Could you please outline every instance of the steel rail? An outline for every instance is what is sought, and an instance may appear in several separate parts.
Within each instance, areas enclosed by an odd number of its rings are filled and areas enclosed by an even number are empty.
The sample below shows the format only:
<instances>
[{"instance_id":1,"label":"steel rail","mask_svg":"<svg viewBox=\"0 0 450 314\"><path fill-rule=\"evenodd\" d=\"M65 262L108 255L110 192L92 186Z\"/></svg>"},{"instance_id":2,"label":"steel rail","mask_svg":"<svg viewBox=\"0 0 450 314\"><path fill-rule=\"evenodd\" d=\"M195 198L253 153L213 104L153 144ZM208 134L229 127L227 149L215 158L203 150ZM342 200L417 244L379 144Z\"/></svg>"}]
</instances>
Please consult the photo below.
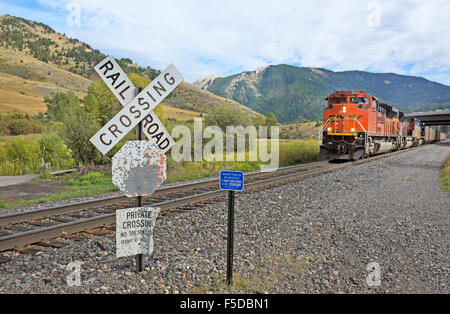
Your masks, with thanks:
<instances>
[{"instance_id":1,"label":"steel rail","mask_svg":"<svg viewBox=\"0 0 450 314\"><path fill-rule=\"evenodd\" d=\"M87 229L96 228L111 225L115 223L115 213L111 213L94 217L82 219L76 221L59 224L51 226L0 237L0 251L23 248L27 245L59 237L65 233L67 234L81 232ZM356 165L371 162L386 157L406 152L411 150L403 150L392 153L375 156L371 158L335 165L332 164L328 167L310 170L264 179L246 184L246 188L261 188L270 185L284 183L332 172ZM161 208L164 214L181 207L198 203L204 201L209 201L225 195L227 191L221 190L217 190L153 204L152 206Z\"/></svg>"},{"instance_id":2,"label":"steel rail","mask_svg":"<svg viewBox=\"0 0 450 314\"><path fill-rule=\"evenodd\" d=\"M55 215L62 215L84 210L91 208L95 208L112 205L122 202L128 202L131 200L125 195L124 195L99 198L61 205L52 206L40 209L9 214L0 216L0 226L20 223L35 219L48 218ZM172 193L180 192L184 190L190 190L202 187L206 187L213 184L217 185L217 178L212 178L203 181L168 187L163 187L155 191L155 192L151 197L147 197L146 199L153 198ZM299 170L328 164L328 161L318 161L320 162L315 162L291 166L280 168L273 172L254 172L246 173L247 178L252 178L266 177L285 172L295 170Z\"/></svg>"},{"instance_id":3,"label":"steel rail","mask_svg":"<svg viewBox=\"0 0 450 314\"><path fill-rule=\"evenodd\" d=\"M19 249L27 245L59 237L65 233L68 234L80 232L89 229L115 224L115 213L114 213L81 219L74 221L22 232L0 237L0 251L12 249ZM158 203L152 204L153 207L160 207L164 214L171 210L205 201L209 201L225 195L227 191L221 190L212 191ZM315 169L262 180L246 184L247 188L262 187L269 184L273 184L283 179L293 179L299 176L308 176L321 174L319 170L325 170L324 169ZM332 168L338 168L349 167L343 164L338 166L332 166Z\"/></svg>"}]
</instances>

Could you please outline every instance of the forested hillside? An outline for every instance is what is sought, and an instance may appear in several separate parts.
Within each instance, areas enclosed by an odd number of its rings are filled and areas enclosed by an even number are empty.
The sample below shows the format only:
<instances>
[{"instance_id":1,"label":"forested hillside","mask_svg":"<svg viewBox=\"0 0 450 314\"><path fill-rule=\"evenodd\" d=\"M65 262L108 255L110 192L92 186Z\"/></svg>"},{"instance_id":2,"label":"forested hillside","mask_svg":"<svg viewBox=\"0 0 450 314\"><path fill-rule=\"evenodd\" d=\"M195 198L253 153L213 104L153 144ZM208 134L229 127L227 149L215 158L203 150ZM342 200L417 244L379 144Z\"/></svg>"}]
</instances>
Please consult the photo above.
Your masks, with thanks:
<instances>
[{"instance_id":1,"label":"forested hillside","mask_svg":"<svg viewBox=\"0 0 450 314\"><path fill-rule=\"evenodd\" d=\"M0 114L4 113L8 114L16 112L31 114L36 114L47 110L43 99L53 93L61 93L73 92L81 99L85 97L92 81L99 79L94 70L94 66L104 58L105 54L80 41L61 34L44 24L17 17L6 15L0 15L0 78L2 82L0 89ZM169 117L197 116L201 113L208 113L216 107L222 105L235 107L255 117L259 115L249 108L229 99L223 98L185 82L183 82L169 97L163 104L167 108L171 107ZM130 58L115 59L127 74L133 73L151 80L161 72L150 67L137 66Z\"/></svg>"},{"instance_id":2,"label":"forested hillside","mask_svg":"<svg viewBox=\"0 0 450 314\"><path fill-rule=\"evenodd\" d=\"M95 74L93 67L105 57L103 53L76 39L71 38L57 32L48 26L44 24L17 17L6 15L0 16L0 45L5 48L27 53L37 59L47 63L52 63L61 68L89 79ZM142 67L135 65L128 57L117 60L119 64L125 72L132 72L150 78L154 78L160 72L150 67Z\"/></svg>"}]
</instances>

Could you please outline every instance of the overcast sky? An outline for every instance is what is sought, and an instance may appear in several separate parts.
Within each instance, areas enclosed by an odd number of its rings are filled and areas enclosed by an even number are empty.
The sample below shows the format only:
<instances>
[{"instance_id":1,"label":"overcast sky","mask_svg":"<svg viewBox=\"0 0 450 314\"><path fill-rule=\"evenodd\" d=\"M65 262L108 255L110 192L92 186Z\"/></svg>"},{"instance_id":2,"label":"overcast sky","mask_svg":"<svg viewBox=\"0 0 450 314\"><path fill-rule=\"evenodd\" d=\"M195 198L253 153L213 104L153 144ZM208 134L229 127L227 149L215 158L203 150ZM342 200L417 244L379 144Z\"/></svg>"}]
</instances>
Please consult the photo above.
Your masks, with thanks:
<instances>
[{"instance_id":1,"label":"overcast sky","mask_svg":"<svg viewBox=\"0 0 450 314\"><path fill-rule=\"evenodd\" d=\"M87 43L93 47L118 58L127 57L141 65L162 69L172 62L182 72L186 80L190 82L210 74L222 76L248 71L267 65L284 63L298 66L327 68L334 71L353 70L363 70L371 72L392 72L408 75L421 76L450 86L450 0L393 1L373 1L351 0L336 1L262 0L217 1L211 0L169 0L153 1L85 0L71 1L42 0L34 1L0 0L0 14L9 14L30 19L47 24L57 31Z\"/></svg>"}]
</instances>

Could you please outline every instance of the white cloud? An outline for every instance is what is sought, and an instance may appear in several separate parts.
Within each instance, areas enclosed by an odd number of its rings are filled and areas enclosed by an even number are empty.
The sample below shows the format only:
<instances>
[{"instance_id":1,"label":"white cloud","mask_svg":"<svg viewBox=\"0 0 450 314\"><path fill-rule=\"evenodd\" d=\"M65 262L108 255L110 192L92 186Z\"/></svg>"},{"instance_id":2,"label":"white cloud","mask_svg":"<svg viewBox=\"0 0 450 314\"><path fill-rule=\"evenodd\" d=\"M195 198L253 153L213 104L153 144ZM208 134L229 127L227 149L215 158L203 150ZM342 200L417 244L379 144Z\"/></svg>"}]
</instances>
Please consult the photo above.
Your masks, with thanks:
<instances>
[{"instance_id":1,"label":"white cloud","mask_svg":"<svg viewBox=\"0 0 450 314\"><path fill-rule=\"evenodd\" d=\"M244 70L253 70L263 65L284 63L315 67L323 67L333 70L366 70L378 72L394 72L419 76L427 74L450 85L450 46L448 42L450 35L450 2L445 0L439 1L374 1L347 0L343 1L270 1L256 0L203 1L197 0L161 1L77 0L81 7L81 27L65 27L66 33L104 51L122 51L143 60L146 65L161 68L172 62L182 71L189 82L212 73L219 75L228 75ZM370 14L376 14L374 8L380 8L380 26L370 26L367 21ZM40 3L65 10L68 1L40 0Z\"/></svg>"}]
</instances>

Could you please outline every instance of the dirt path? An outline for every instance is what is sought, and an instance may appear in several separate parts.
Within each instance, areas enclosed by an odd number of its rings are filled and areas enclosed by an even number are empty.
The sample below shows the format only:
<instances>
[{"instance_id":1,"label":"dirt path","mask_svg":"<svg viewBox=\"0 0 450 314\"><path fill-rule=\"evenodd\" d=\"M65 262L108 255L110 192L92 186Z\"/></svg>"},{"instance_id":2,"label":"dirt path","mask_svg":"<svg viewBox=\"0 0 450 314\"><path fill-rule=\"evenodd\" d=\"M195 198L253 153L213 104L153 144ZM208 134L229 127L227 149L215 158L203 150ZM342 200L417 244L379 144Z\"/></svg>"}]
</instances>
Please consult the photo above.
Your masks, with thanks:
<instances>
[{"instance_id":1,"label":"dirt path","mask_svg":"<svg viewBox=\"0 0 450 314\"><path fill-rule=\"evenodd\" d=\"M62 189L61 185L56 182L49 181L45 180L38 180L19 184L4 186L0 188L0 201L7 201L9 202L26 200L31 199L36 199L47 196L47 195L56 193Z\"/></svg>"},{"instance_id":2,"label":"dirt path","mask_svg":"<svg viewBox=\"0 0 450 314\"><path fill-rule=\"evenodd\" d=\"M27 182L40 175L36 174L26 174L28 175L14 176L0 176L0 187L2 187L19 184L22 183Z\"/></svg>"}]
</instances>

